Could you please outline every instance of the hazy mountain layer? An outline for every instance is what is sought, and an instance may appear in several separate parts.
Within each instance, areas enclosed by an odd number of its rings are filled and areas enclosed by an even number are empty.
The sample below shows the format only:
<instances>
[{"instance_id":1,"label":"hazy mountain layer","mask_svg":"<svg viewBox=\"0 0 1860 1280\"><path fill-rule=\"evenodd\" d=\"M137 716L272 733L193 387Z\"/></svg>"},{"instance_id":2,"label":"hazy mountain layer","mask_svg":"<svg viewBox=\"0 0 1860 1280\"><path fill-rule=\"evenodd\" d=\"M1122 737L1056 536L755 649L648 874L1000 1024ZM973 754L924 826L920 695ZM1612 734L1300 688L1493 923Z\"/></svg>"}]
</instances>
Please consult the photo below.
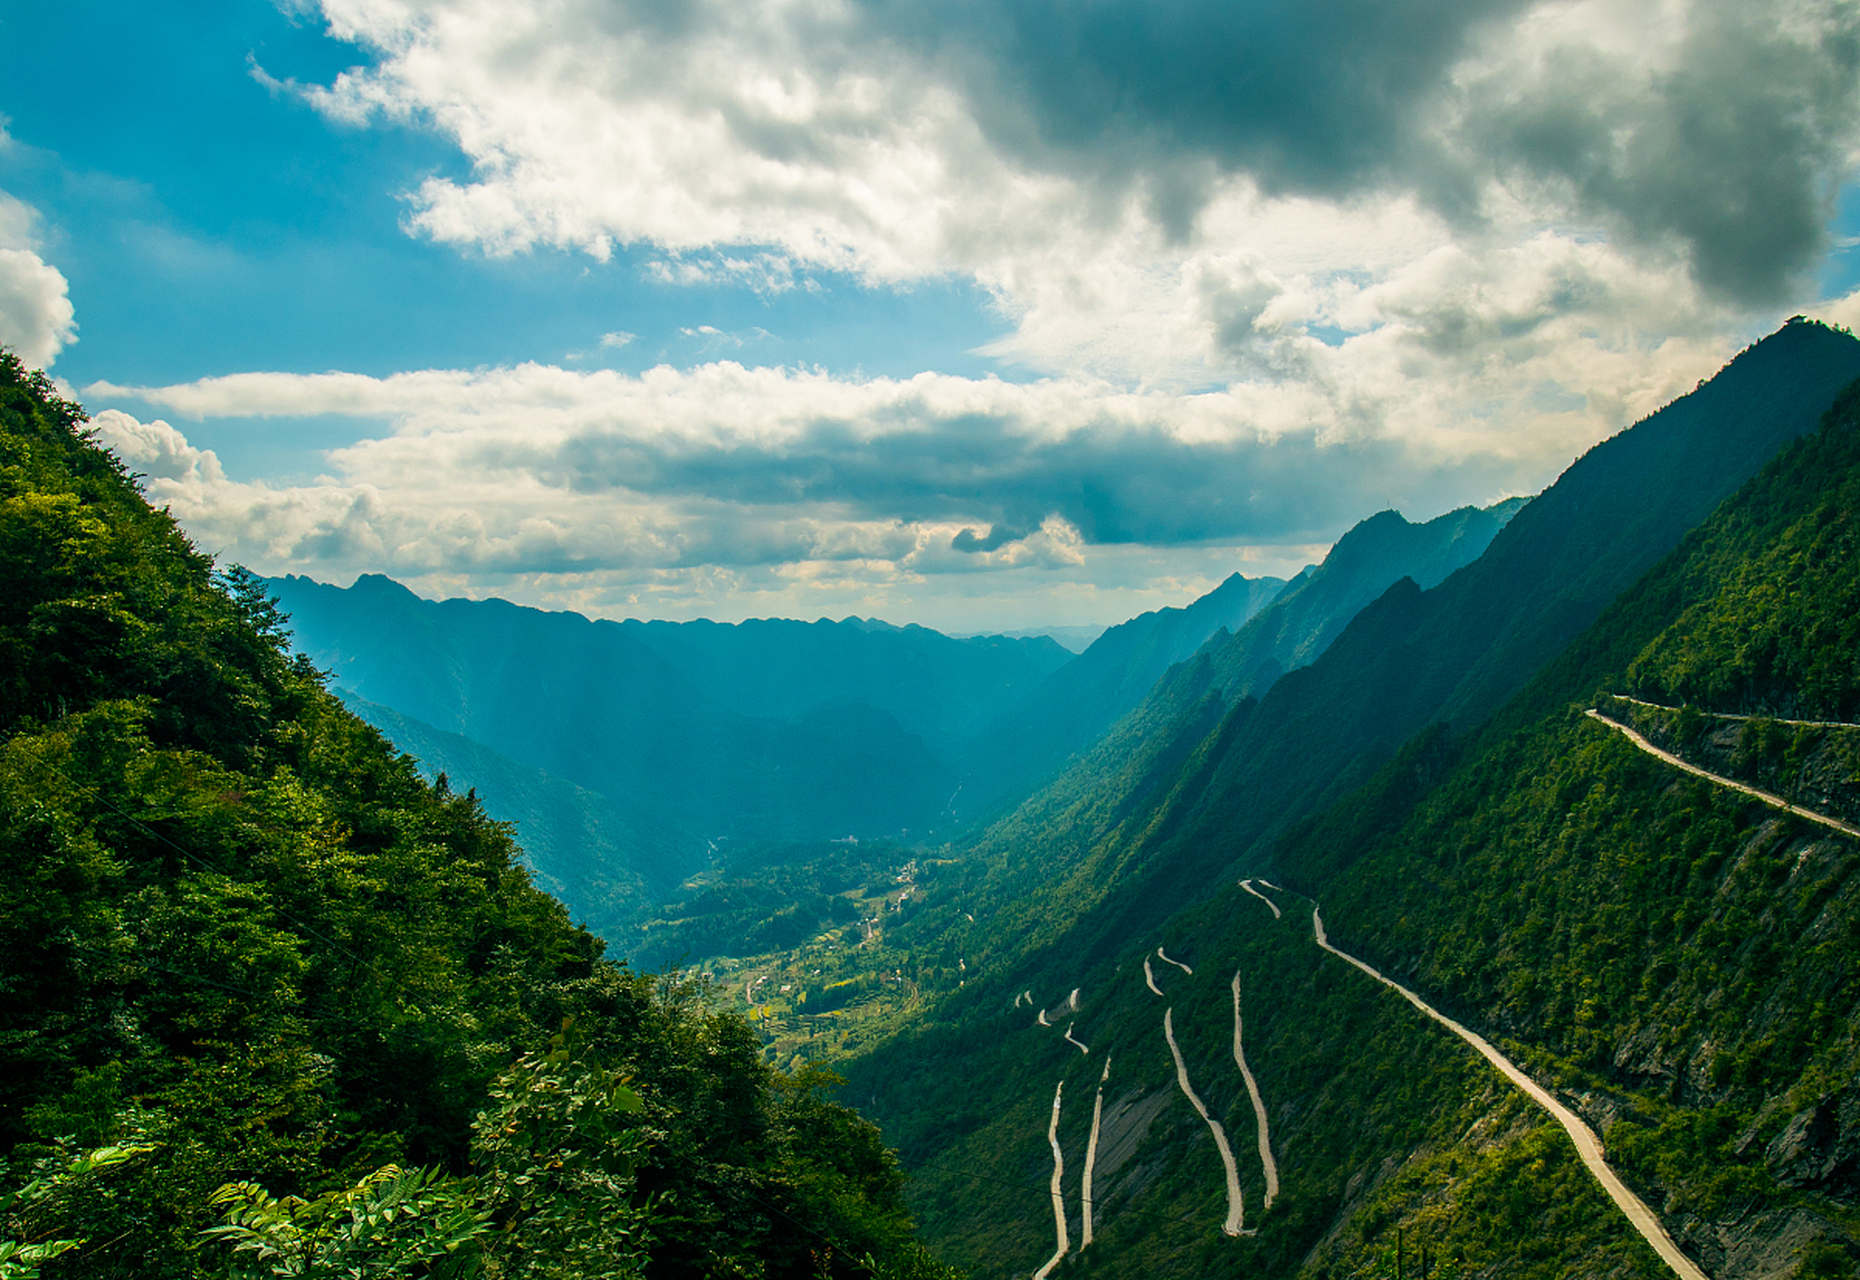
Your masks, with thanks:
<instances>
[{"instance_id":1,"label":"hazy mountain layer","mask_svg":"<svg viewBox=\"0 0 1860 1280\"><path fill-rule=\"evenodd\" d=\"M1151 611L1105 631L1087 649L986 725L960 753L967 813L980 812L990 803L1015 794L1100 737L1118 718L1140 703L1171 665L1191 655L1212 637L1243 625L1277 597L1286 584L1277 578L1249 580L1235 573L1213 591L1184 607Z\"/></svg>"},{"instance_id":2,"label":"hazy mountain layer","mask_svg":"<svg viewBox=\"0 0 1860 1280\"><path fill-rule=\"evenodd\" d=\"M724 836L807 838L920 829L944 820L957 777L923 742L926 731L948 740L1071 657L1050 639L957 641L926 630L860 623L643 624L623 625L489 601L427 601L376 575L345 590L290 576L270 583L293 622L297 644L385 725L381 707L605 798L592 809L547 787L519 784L500 805L537 841L595 820L594 841L627 857L596 880L669 885L701 866L712 839ZM460 787L479 783L469 751L426 737L455 760ZM576 909L600 915L614 905L569 897ZM629 815L610 831L595 814Z\"/></svg>"}]
</instances>

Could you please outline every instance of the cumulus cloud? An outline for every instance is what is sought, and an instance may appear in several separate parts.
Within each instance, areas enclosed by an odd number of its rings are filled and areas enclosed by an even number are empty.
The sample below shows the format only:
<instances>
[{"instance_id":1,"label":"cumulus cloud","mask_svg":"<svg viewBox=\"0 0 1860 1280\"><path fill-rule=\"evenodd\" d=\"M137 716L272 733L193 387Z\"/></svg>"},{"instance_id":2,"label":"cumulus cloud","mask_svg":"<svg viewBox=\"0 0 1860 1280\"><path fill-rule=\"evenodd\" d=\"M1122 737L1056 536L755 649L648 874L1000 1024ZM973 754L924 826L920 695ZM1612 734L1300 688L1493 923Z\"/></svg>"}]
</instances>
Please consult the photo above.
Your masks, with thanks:
<instances>
[{"instance_id":1,"label":"cumulus cloud","mask_svg":"<svg viewBox=\"0 0 1860 1280\"><path fill-rule=\"evenodd\" d=\"M28 366L49 367L63 348L76 340L75 312L68 295L68 283L60 271L40 258L34 232L36 216L31 208L0 191L0 344L12 349ZM0 132L0 146L7 140Z\"/></svg>"},{"instance_id":2,"label":"cumulus cloud","mask_svg":"<svg viewBox=\"0 0 1860 1280\"><path fill-rule=\"evenodd\" d=\"M1209 229L1208 211L1239 196L1336 204L1408 200L1462 231L1518 218L1532 229L1580 222L1650 260L1676 263L1712 296L1739 304L1778 302L1824 247L1830 192L1851 166L1860 123L1860 10L1828 1L1449 0L1396 6L1369 0L1267 3L1027 0L853 0L832 4L737 5L723 0L558 0L529 6L468 0L322 0L332 33L371 48L376 62L304 92L333 118L422 120L454 138L475 167L470 181L431 177L410 195L410 225L422 234L499 253L545 243L607 255L615 242L659 247L665 279L752 279L760 288L788 288L797 267L844 270L882 281L964 272L1000 290L1009 308L1026 305L1020 280L1056 242L1074 263L1147 237L1152 251L1244 246Z\"/></svg>"},{"instance_id":3,"label":"cumulus cloud","mask_svg":"<svg viewBox=\"0 0 1860 1280\"><path fill-rule=\"evenodd\" d=\"M327 85L278 85L349 125L404 121L453 139L469 176L430 176L405 195L408 232L489 255L549 246L604 257L632 245L655 281L762 293L960 277L979 283L1009 325L981 354L1040 375L1028 384L940 376L878 380L725 361L634 375L536 366L367 377L252 373L163 388L92 387L185 418L347 414L393 427L330 455L328 481L292 489L236 484L198 460L147 482L221 539L274 567L328 564L479 583L496 574L599 592L737 590L790 600L938 582L1081 582L1156 549L1318 546L1370 511L1394 505L1414 516L1541 487L1581 450L1707 376L1757 329L1808 305L1835 198L1860 146L1860 9L1845 0L1313 0L1237 5L1221 0L833 0L752 5L715 0L319 0L330 31L371 56ZM773 335L693 324L682 335L698 359L742 353Z\"/></svg>"}]
</instances>

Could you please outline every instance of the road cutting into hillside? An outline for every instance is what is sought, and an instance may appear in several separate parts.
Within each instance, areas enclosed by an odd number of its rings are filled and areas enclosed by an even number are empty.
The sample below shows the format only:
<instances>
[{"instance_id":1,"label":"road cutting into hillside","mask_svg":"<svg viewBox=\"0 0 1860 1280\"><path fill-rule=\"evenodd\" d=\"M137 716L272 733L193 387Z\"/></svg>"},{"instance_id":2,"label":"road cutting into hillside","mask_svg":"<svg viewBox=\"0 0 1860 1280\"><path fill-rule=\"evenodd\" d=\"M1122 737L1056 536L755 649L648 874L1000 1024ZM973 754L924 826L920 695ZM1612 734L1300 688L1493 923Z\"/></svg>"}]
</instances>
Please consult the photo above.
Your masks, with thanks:
<instances>
[{"instance_id":1,"label":"road cutting into hillside","mask_svg":"<svg viewBox=\"0 0 1860 1280\"><path fill-rule=\"evenodd\" d=\"M1596 709L1588 709L1584 714L1604 725L1620 732L1641 750L1676 768L1721 786L1740 792L1774 808L1785 811L1852 837L1860 838L1860 828L1794 804L1779 796L1702 769L1656 746L1632 728L1601 714Z\"/></svg>"},{"instance_id":2,"label":"road cutting into hillside","mask_svg":"<svg viewBox=\"0 0 1860 1280\"><path fill-rule=\"evenodd\" d=\"M1108 1081L1111 1059L1107 1053L1095 1098L1093 1116L1082 1175L1081 1192L1082 1224L1080 1248L1081 1252L1092 1243L1094 1228L1093 1178L1100 1133L1104 1084Z\"/></svg>"},{"instance_id":3,"label":"road cutting into hillside","mask_svg":"<svg viewBox=\"0 0 1860 1280\"><path fill-rule=\"evenodd\" d=\"M1153 993L1161 998L1164 994L1156 982L1149 959L1146 957L1143 962L1143 970L1146 984Z\"/></svg>"},{"instance_id":4,"label":"road cutting into hillside","mask_svg":"<svg viewBox=\"0 0 1860 1280\"><path fill-rule=\"evenodd\" d=\"M1270 1209L1278 1194L1279 1186L1278 1173L1270 1142L1269 1122L1259 1087L1246 1061L1242 1046L1242 1024L1240 1004L1240 976L1237 970L1232 978L1233 1018L1232 1055L1245 1083L1256 1118L1258 1147L1265 1183L1265 1190L1262 1211Z\"/></svg>"},{"instance_id":5,"label":"road cutting into hillside","mask_svg":"<svg viewBox=\"0 0 1860 1280\"><path fill-rule=\"evenodd\" d=\"M1275 919L1282 918L1282 912L1278 905L1257 890L1252 887L1253 882L1250 878L1239 881L1239 887L1266 904L1273 914Z\"/></svg>"},{"instance_id":6,"label":"road cutting into hillside","mask_svg":"<svg viewBox=\"0 0 1860 1280\"><path fill-rule=\"evenodd\" d=\"M1060 1119L1063 1084L1062 1079L1056 1087L1049 1124L1048 1139L1053 1159L1053 1171L1050 1183L1050 1196L1055 1218L1056 1252L1034 1275L1033 1280L1045 1280L1069 1250L1068 1230L1061 1189L1063 1173L1063 1157L1057 1134Z\"/></svg>"},{"instance_id":7,"label":"road cutting into hillside","mask_svg":"<svg viewBox=\"0 0 1860 1280\"><path fill-rule=\"evenodd\" d=\"M1860 725L1853 722L1801 720L1782 717L1712 712L1692 708L1700 715L1709 718L1745 722L1758 719L1799 727L1856 729ZM1679 712L1685 708L1664 705L1625 695L1609 693L1606 697L1646 708L1671 712Z\"/></svg>"},{"instance_id":8,"label":"road cutting into hillside","mask_svg":"<svg viewBox=\"0 0 1860 1280\"><path fill-rule=\"evenodd\" d=\"M1156 950L1157 957L1180 969L1191 976L1193 975L1193 969L1189 966L1166 955L1163 947L1159 946Z\"/></svg>"},{"instance_id":9,"label":"road cutting into hillside","mask_svg":"<svg viewBox=\"0 0 1860 1280\"><path fill-rule=\"evenodd\" d=\"M1252 1234L1244 1230L1244 1204L1238 1176L1237 1165L1222 1125L1212 1117L1207 1107L1194 1091L1189 1081L1184 1060L1173 1034L1171 1008L1165 1012L1164 1024L1165 1036L1174 1060L1179 1087L1192 1106L1208 1126L1213 1136L1225 1172L1228 1209L1222 1230L1229 1236Z\"/></svg>"},{"instance_id":10,"label":"road cutting into hillside","mask_svg":"<svg viewBox=\"0 0 1860 1280\"><path fill-rule=\"evenodd\" d=\"M1388 978L1373 967L1330 944L1317 908L1313 905L1313 931L1317 945L1399 993L1416 1008L1457 1035L1549 1113L1567 1133L1583 1163L1637 1231L1676 1274L1687 1280L1711 1280L1704 1272L1680 1250L1657 1216L1628 1188L1606 1162L1601 1141L1592 1129L1486 1040L1433 1008L1412 991Z\"/></svg>"}]
</instances>

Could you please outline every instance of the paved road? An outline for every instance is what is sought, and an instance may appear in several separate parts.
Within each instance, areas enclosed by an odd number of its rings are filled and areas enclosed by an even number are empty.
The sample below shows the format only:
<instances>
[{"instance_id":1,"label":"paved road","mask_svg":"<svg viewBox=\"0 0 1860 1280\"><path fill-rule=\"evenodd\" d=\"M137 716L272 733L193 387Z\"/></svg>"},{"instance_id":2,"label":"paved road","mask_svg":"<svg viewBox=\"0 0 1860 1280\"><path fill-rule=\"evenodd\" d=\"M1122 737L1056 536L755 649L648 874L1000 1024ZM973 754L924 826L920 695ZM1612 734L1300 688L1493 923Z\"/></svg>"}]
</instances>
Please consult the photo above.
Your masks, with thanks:
<instances>
[{"instance_id":1,"label":"paved road","mask_svg":"<svg viewBox=\"0 0 1860 1280\"><path fill-rule=\"evenodd\" d=\"M1103 1088L1108 1079L1111 1062L1110 1055L1107 1053L1095 1099L1092 1123L1082 1176L1081 1194L1082 1214L1082 1235L1080 1247L1081 1253L1093 1240L1095 1206L1093 1196L1093 1181L1096 1155L1100 1130Z\"/></svg>"},{"instance_id":2,"label":"paved road","mask_svg":"<svg viewBox=\"0 0 1860 1280\"><path fill-rule=\"evenodd\" d=\"M1232 1055L1243 1077L1256 1118L1258 1147L1265 1181L1265 1192L1262 1211L1269 1209L1278 1195L1279 1185L1277 1166L1271 1149L1268 1117L1258 1085L1246 1061L1242 1047L1242 1023L1240 1005L1240 976L1237 970L1232 979L1233 1013L1233 1032Z\"/></svg>"},{"instance_id":3,"label":"paved road","mask_svg":"<svg viewBox=\"0 0 1860 1280\"><path fill-rule=\"evenodd\" d=\"M1222 1125L1212 1117L1205 1104L1192 1089L1181 1052L1173 1035L1172 1008L1165 1012L1164 1025L1165 1035L1174 1060L1178 1083L1185 1096L1211 1130L1225 1171L1228 1211L1223 1226L1223 1232L1231 1237L1251 1233L1244 1231L1244 1201L1238 1178L1237 1165Z\"/></svg>"},{"instance_id":4,"label":"paved road","mask_svg":"<svg viewBox=\"0 0 1860 1280\"><path fill-rule=\"evenodd\" d=\"M1732 713L1721 713L1698 710L1698 714L1709 718L1745 722L1754 719L1763 719L1778 723L1806 727L1829 728L1860 728L1860 724L1851 722L1802 720L1771 716L1756 716ZM1608 694L1607 697L1644 707L1672 712L1676 712L1682 709L1619 694Z\"/></svg>"},{"instance_id":5,"label":"paved road","mask_svg":"<svg viewBox=\"0 0 1860 1280\"><path fill-rule=\"evenodd\" d=\"M1252 879L1246 879L1239 882L1239 887L1248 893L1265 903L1273 913L1275 919L1282 918L1282 913L1278 905L1257 890L1252 887Z\"/></svg>"},{"instance_id":6,"label":"paved road","mask_svg":"<svg viewBox=\"0 0 1860 1280\"><path fill-rule=\"evenodd\" d=\"M1063 1156L1056 1132L1060 1121L1063 1080L1056 1086L1049 1125L1048 1139L1053 1159L1053 1171L1050 1183L1050 1196L1055 1219L1056 1241L1056 1253L1034 1274L1033 1280L1045 1280L1069 1250L1068 1230L1061 1189L1063 1170Z\"/></svg>"},{"instance_id":7,"label":"paved road","mask_svg":"<svg viewBox=\"0 0 1860 1280\"><path fill-rule=\"evenodd\" d=\"M1582 1161L1637 1230L1676 1274L1687 1280L1710 1280L1706 1273L1681 1252L1656 1215L1620 1179L1605 1160L1601 1141L1592 1129L1484 1039L1436 1010L1411 991L1367 964L1329 944L1318 910L1313 906L1313 930L1317 944L1402 995L1419 1010L1455 1033L1551 1115L1568 1133Z\"/></svg>"},{"instance_id":8,"label":"paved road","mask_svg":"<svg viewBox=\"0 0 1860 1280\"><path fill-rule=\"evenodd\" d=\"M1860 838L1860 828L1789 802L1781 797L1705 770L1657 747L1633 729L1600 713L1594 709L1588 709L1586 715L1624 735L1640 749L1683 771L1747 795L1775 808L1786 811L1847 835Z\"/></svg>"}]
</instances>

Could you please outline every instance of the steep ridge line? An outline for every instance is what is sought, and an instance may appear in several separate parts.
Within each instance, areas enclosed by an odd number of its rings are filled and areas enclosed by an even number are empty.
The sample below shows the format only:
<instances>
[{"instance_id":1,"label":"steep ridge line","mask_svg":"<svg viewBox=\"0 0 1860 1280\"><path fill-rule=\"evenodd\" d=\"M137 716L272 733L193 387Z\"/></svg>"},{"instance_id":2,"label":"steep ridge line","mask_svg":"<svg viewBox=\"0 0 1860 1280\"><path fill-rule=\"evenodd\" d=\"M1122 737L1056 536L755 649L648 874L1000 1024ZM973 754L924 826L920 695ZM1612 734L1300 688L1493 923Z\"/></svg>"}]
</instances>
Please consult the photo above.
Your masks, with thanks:
<instances>
[{"instance_id":1,"label":"steep ridge line","mask_svg":"<svg viewBox=\"0 0 1860 1280\"><path fill-rule=\"evenodd\" d=\"M1712 712L1694 708L1702 716L1717 719L1745 722L1755 719L1767 720L1775 723L1810 728L1860 728L1860 722L1801 720L1782 717ZM1677 712L1683 708L1648 701L1627 695L1610 693L1606 697L1650 709Z\"/></svg>"},{"instance_id":2,"label":"steep ridge line","mask_svg":"<svg viewBox=\"0 0 1860 1280\"><path fill-rule=\"evenodd\" d=\"M1233 1014L1233 1032L1232 1053L1236 1064L1243 1077L1256 1118L1258 1148L1265 1181L1265 1190L1262 1212L1270 1209L1278 1194L1279 1182L1276 1164L1271 1148L1268 1117L1258 1085L1246 1061L1242 1046L1242 1023L1240 1007L1240 976L1237 970L1232 978Z\"/></svg>"},{"instance_id":3,"label":"steep ridge line","mask_svg":"<svg viewBox=\"0 0 1860 1280\"><path fill-rule=\"evenodd\" d=\"M1244 879L1238 882L1240 888L1266 904L1272 912L1275 919L1283 918L1281 909L1271 900L1252 887L1253 881L1249 879Z\"/></svg>"},{"instance_id":4,"label":"steep ridge line","mask_svg":"<svg viewBox=\"0 0 1860 1280\"><path fill-rule=\"evenodd\" d=\"M1172 1032L1172 1007L1165 1012L1164 1024L1165 1036L1173 1057L1179 1086L1187 1099L1208 1126L1214 1138L1225 1171L1228 1211L1223 1226L1224 1233L1229 1236L1252 1234L1244 1229L1244 1203L1235 1160L1222 1125L1212 1117L1207 1107L1194 1091L1189 1081L1184 1059Z\"/></svg>"},{"instance_id":5,"label":"steep ridge line","mask_svg":"<svg viewBox=\"0 0 1860 1280\"><path fill-rule=\"evenodd\" d=\"M1081 1252L1092 1243L1094 1227L1093 1177L1101 1124L1103 1087L1107 1081L1112 1060L1107 1053L1094 1102L1093 1116L1081 1184L1082 1227L1080 1248Z\"/></svg>"},{"instance_id":6,"label":"steep ridge line","mask_svg":"<svg viewBox=\"0 0 1860 1280\"><path fill-rule=\"evenodd\" d=\"M1317 906L1313 906L1313 927L1316 944L1397 992L1423 1013L1455 1033L1551 1115L1568 1134L1581 1160L1638 1232L1675 1273L1685 1280L1710 1280L1706 1273L1681 1251L1653 1211L1628 1188L1606 1162L1601 1141L1592 1129L1483 1038L1434 1009L1411 990L1381 974L1377 969L1329 944Z\"/></svg>"},{"instance_id":7,"label":"steep ridge line","mask_svg":"<svg viewBox=\"0 0 1860 1280\"><path fill-rule=\"evenodd\" d=\"M1670 765L1706 780L1750 796L1774 808L1780 809L1853 837L1860 838L1860 829L1841 821L1794 804L1781 797L1702 769L1656 746L1632 728L1609 718L1592 708L1584 712L1587 716L1623 734L1640 749Z\"/></svg>"},{"instance_id":8,"label":"steep ridge line","mask_svg":"<svg viewBox=\"0 0 1860 1280\"><path fill-rule=\"evenodd\" d=\"M1069 1250L1068 1230L1061 1189L1063 1173L1063 1156L1056 1132L1060 1120L1063 1085L1062 1079L1056 1087L1049 1124L1048 1139L1053 1158L1053 1171L1050 1184L1050 1196L1055 1218L1056 1252L1034 1275L1033 1280L1045 1280Z\"/></svg>"}]
</instances>

